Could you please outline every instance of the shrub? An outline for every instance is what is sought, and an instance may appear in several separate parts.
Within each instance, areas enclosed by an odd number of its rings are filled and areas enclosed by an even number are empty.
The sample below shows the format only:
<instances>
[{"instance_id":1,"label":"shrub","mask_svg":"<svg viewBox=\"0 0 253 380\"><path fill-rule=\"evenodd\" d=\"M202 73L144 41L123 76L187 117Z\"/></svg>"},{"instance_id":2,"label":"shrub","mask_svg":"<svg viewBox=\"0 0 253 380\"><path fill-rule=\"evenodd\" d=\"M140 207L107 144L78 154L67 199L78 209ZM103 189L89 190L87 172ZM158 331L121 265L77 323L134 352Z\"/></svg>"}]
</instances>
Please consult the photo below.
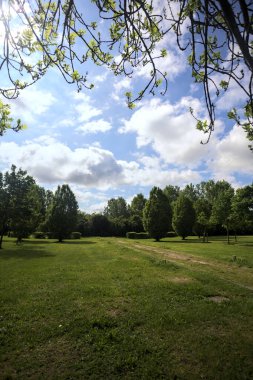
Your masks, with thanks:
<instances>
[{"instance_id":1,"label":"shrub","mask_svg":"<svg viewBox=\"0 0 253 380\"><path fill-rule=\"evenodd\" d=\"M148 233L146 232L139 232L141 233L136 233L136 239L148 239L150 237Z\"/></svg>"},{"instance_id":2,"label":"shrub","mask_svg":"<svg viewBox=\"0 0 253 380\"><path fill-rule=\"evenodd\" d=\"M149 234L145 232L135 233L137 232L127 232L126 235L127 238L132 239L145 239L149 238Z\"/></svg>"},{"instance_id":3,"label":"shrub","mask_svg":"<svg viewBox=\"0 0 253 380\"><path fill-rule=\"evenodd\" d=\"M34 238L39 239L44 239L46 238L46 234L45 232L37 231L32 234Z\"/></svg>"},{"instance_id":4,"label":"shrub","mask_svg":"<svg viewBox=\"0 0 253 380\"><path fill-rule=\"evenodd\" d=\"M135 239L136 237L136 233L134 232L127 232L126 235L127 238L131 239Z\"/></svg>"},{"instance_id":5,"label":"shrub","mask_svg":"<svg viewBox=\"0 0 253 380\"><path fill-rule=\"evenodd\" d=\"M51 239L55 238L54 234L51 232L46 232L45 234L46 238Z\"/></svg>"},{"instance_id":6,"label":"shrub","mask_svg":"<svg viewBox=\"0 0 253 380\"><path fill-rule=\"evenodd\" d=\"M176 232L172 231L168 231L170 232L167 232L166 237L176 237L177 236Z\"/></svg>"},{"instance_id":7,"label":"shrub","mask_svg":"<svg viewBox=\"0 0 253 380\"><path fill-rule=\"evenodd\" d=\"M81 233L79 232L72 232L71 235L71 239L80 239L81 237Z\"/></svg>"}]
</instances>

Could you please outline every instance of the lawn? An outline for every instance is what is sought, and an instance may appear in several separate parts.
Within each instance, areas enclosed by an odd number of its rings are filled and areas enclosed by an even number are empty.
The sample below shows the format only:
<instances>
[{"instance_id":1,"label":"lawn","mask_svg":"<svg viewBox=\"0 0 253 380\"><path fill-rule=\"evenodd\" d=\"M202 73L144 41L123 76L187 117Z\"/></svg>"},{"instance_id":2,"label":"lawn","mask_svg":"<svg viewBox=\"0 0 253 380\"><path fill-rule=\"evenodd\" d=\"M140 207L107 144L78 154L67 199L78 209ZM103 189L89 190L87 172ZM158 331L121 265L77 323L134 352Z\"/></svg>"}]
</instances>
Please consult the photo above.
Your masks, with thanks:
<instances>
[{"instance_id":1,"label":"lawn","mask_svg":"<svg viewBox=\"0 0 253 380\"><path fill-rule=\"evenodd\" d=\"M210 239L210 243L203 244L192 238L183 242L178 239L171 238L157 243L150 240L133 241L128 239L104 238L86 238L79 241L70 241L60 244L52 240L27 240L20 246L16 246L14 240L6 239L0 252L1 291L0 298L1 305L0 320L1 354L0 379L180 379L253 380L253 237L241 237L237 244L226 245L224 238Z\"/></svg>"}]
</instances>

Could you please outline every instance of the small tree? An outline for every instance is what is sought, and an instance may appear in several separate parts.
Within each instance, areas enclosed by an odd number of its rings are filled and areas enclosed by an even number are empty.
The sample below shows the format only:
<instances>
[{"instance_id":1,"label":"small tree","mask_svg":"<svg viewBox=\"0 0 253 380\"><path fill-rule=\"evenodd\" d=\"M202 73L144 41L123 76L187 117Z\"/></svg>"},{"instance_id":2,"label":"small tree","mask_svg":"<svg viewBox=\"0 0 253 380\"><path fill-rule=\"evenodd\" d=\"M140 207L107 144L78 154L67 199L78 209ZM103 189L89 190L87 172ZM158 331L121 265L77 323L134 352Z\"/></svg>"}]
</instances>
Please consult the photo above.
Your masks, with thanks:
<instances>
[{"instance_id":1,"label":"small tree","mask_svg":"<svg viewBox=\"0 0 253 380\"><path fill-rule=\"evenodd\" d=\"M183 241L190 233L191 235L193 227L195 220L195 212L192 201L187 197L183 194L180 194L178 198L174 204L173 213L172 224L174 229L178 235L182 237Z\"/></svg>"},{"instance_id":2,"label":"small tree","mask_svg":"<svg viewBox=\"0 0 253 380\"><path fill-rule=\"evenodd\" d=\"M58 238L59 242L62 242L64 238L68 237L71 232L75 229L77 221L78 205L74 194L68 185L64 183L64 185L58 187L55 193L49 213L48 218L48 225L52 233Z\"/></svg>"},{"instance_id":3,"label":"small tree","mask_svg":"<svg viewBox=\"0 0 253 380\"><path fill-rule=\"evenodd\" d=\"M153 187L150 193L150 197L146 203L143 213L143 221L144 227L151 237L155 238L156 241L158 241L165 236L168 231L169 227L171 223L171 218L172 214L170 205L166 196L161 189L157 187Z\"/></svg>"}]
</instances>

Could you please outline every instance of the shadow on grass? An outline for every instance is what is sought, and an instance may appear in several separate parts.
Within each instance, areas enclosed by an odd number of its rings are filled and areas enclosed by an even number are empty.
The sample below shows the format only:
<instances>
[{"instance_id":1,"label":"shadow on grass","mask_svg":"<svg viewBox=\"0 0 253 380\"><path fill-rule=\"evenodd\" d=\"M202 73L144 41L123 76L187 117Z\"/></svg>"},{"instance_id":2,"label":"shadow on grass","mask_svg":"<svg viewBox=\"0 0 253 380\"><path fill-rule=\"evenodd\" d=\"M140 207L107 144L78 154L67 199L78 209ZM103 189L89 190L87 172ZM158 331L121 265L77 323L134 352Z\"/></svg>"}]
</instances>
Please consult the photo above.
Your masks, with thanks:
<instances>
[{"instance_id":1,"label":"shadow on grass","mask_svg":"<svg viewBox=\"0 0 253 380\"><path fill-rule=\"evenodd\" d=\"M33 247L35 246L26 246L23 242L21 245L10 247L9 245L8 249L3 247L4 248L0 250L0 258L7 259L17 258L26 259L35 259L45 257L54 257L55 255L45 250L45 246L39 247L40 246Z\"/></svg>"},{"instance_id":2,"label":"shadow on grass","mask_svg":"<svg viewBox=\"0 0 253 380\"><path fill-rule=\"evenodd\" d=\"M199 244L204 244L211 243L211 241L205 242L204 243L202 239L186 239L182 240L183 239L179 240L172 240L174 241L166 240L161 240L158 242L156 243L171 243L169 244L173 243L174 245L174 243L185 244L192 243L197 244L201 243Z\"/></svg>"},{"instance_id":3,"label":"shadow on grass","mask_svg":"<svg viewBox=\"0 0 253 380\"><path fill-rule=\"evenodd\" d=\"M68 241L70 240L65 240L62 242L55 241L54 243L72 245L81 245L96 244L96 242L87 240L86 241L82 240Z\"/></svg>"},{"instance_id":4,"label":"shadow on grass","mask_svg":"<svg viewBox=\"0 0 253 380\"><path fill-rule=\"evenodd\" d=\"M27 245L25 244L32 245L39 245L56 244L73 244L77 245L84 244L82 245L89 244L96 244L96 242L88 240L71 240L73 241L68 240L64 240L61 242L60 242L56 239L41 239L35 240L31 239L24 239L21 245Z\"/></svg>"}]
</instances>

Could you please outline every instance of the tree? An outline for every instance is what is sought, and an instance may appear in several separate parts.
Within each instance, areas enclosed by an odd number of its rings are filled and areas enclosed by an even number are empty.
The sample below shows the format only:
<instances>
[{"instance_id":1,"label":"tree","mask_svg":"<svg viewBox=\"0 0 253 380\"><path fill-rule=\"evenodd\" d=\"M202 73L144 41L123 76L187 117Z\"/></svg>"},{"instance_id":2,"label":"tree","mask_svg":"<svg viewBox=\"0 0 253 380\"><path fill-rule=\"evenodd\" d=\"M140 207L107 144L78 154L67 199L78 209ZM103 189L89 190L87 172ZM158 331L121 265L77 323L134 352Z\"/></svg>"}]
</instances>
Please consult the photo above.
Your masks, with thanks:
<instances>
[{"instance_id":1,"label":"tree","mask_svg":"<svg viewBox=\"0 0 253 380\"><path fill-rule=\"evenodd\" d=\"M21 169L17 170L15 166L13 165L10 172L7 171L3 177L2 173L0 178L1 216L0 218L1 222L1 230L0 247L1 247L3 235L7 228L7 227L13 231L19 241L21 241L23 237L28 236L37 226L40 220L41 204L39 196L39 188L36 184L34 179Z\"/></svg>"},{"instance_id":2,"label":"tree","mask_svg":"<svg viewBox=\"0 0 253 380\"><path fill-rule=\"evenodd\" d=\"M168 231L171 221L172 213L170 205L167 198L161 189L157 187L153 187L150 193L150 196L148 200L145 205L143 213L143 221L144 227L151 237L158 241L165 236Z\"/></svg>"},{"instance_id":3,"label":"tree","mask_svg":"<svg viewBox=\"0 0 253 380\"><path fill-rule=\"evenodd\" d=\"M193 229L196 234L200 236L202 233L203 237L203 242L205 242L206 241L207 233L208 226L210 225L210 219L212 208L211 203L206 199L202 196L203 197L200 197L195 201L193 205L195 210L196 216L195 225L194 223Z\"/></svg>"},{"instance_id":4,"label":"tree","mask_svg":"<svg viewBox=\"0 0 253 380\"><path fill-rule=\"evenodd\" d=\"M212 211L210 221L215 224L222 224L226 228L227 232L227 241L229 244L229 233L231 218L231 211L232 201L234 194L234 190L231 185L227 182L223 180L216 183L216 196L213 202Z\"/></svg>"},{"instance_id":5,"label":"tree","mask_svg":"<svg viewBox=\"0 0 253 380\"><path fill-rule=\"evenodd\" d=\"M51 206L49 210L48 220L48 224L52 233L57 237L59 242L62 242L64 238L68 237L71 232L75 229L77 221L78 205L74 194L68 185L64 183L64 185L58 187L54 195L53 201Z\"/></svg>"},{"instance_id":6,"label":"tree","mask_svg":"<svg viewBox=\"0 0 253 380\"><path fill-rule=\"evenodd\" d=\"M131 226L131 230L137 232L142 232L144 228L143 227L143 212L145 205L147 201L145 197L140 193L135 196L132 200L131 204L130 205L130 217L129 221Z\"/></svg>"},{"instance_id":7,"label":"tree","mask_svg":"<svg viewBox=\"0 0 253 380\"><path fill-rule=\"evenodd\" d=\"M101 214L92 214L90 218L90 229L93 237L94 236L109 236L111 231L111 226L110 222L106 216Z\"/></svg>"},{"instance_id":8,"label":"tree","mask_svg":"<svg viewBox=\"0 0 253 380\"><path fill-rule=\"evenodd\" d=\"M2 244L4 233L6 232L8 224L9 214L9 199L8 192L6 188L4 177L2 173L0 173L0 249L2 248Z\"/></svg>"},{"instance_id":9,"label":"tree","mask_svg":"<svg viewBox=\"0 0 253 380\"><path fill-rule=\"evenodd\" d=\"M112 233L117 236L125 236L126 233L129 229L129 211L128 206L124 198L123 197L119 197L117 198L112 198L108 201L107 205L104 210L104 214L108 219L111 223Z\"/></svg>"},{"instance_id":10,"label":"tree","mask_svg":"<svg viewBox=\"0 0 253 380\"><path fill-rule=\"evenodd\" d=\"M200 120L197 114L197 128L210 135L214 128L215 116L215 103L213 89L217 97L234 83L245 92L246 100L243 117L247 119L241 121L242 114L236 110L228 110L228 116L243 126L249 139L253 140L252 112L253 108L252 85L253 75L252 38L252 8L250 0L230 1L183 0L178 2L168 0L164 8L156 9L151 0L118 0L92 0L89 6L93 7L92 14L97 11L97 16L91 22L86 8L72 0L58 0L54 1L36 0L32 2L21 0L12 0L0 5L0 19L5 31L0 56L0 67L9 80L9 86L3 85L0 90L3 96L10 98L18 96L19 91L37 81L44 76L50 67L57 68L68 83L76 83L79 91L83 87L92 88L93 84L88 82L87 73L79 73L79 66L91 60L98 65L104 65L109 68L117 75L122 74L131 77L136 67L147 66L150 70L150 76L143 89L138 89L136 94L126 93L129 107L133 109L135 100L139 100L148 92L153 94L157 88L164 94L167 90L166 72L160 71L156 60L167 55L166 49L162 45L164 35L172 32L176 33L178 47L182 50L188 49L190 53L188 59L195 82L203 85L209 120ZM98 26L101 18L105 29L102 34Z\"/></svg>"},{"instance_id":11,"label":"tree","mask_svg":"<svg viewBox=\"0 0 253 380\"><path fill-rule=\"evenodd\" d=\"M195 212L192 201L183 194L180 194L178 198L174 204L173 212L172 225L175 231L178 235L182 237L183 241L190 233L191 235L193 227L195 220L195 216L196 218Z\"/></svg>"},{"instance_id":12,"label":"tree","mask_svg":"<svg viewBox=\"0 0 253 380\"><path fill-rule=\"evenodd\" d=\"M244 231L248 231L253 232L253 184L237 189L235 195L232 200L232 213L231 211L232 226L236 232L236 230Z\"/></svg>"},{"instance_id":13,"label":"tree","mask_svg":"<svg viewBox=\"0 0 253 380\"><path fill-rule=\"evenodd\" d=\"M198 198L199 196L197 187L190 183L189 185L188 183L182 191L182 193L194 203Z\"/></svg>"},{"instance_id":14,"label":"tree","mask_svg":"<svg viewBox=\"0 0 253 380\"><path fill-rule=\"evenodd\" d=\"M164 189L163 191L167 198L171 206L172 206L173 202L175 202L178 197L180 192L180 188L179 186L167 185Z\"/></svg>"}]
</instances>

